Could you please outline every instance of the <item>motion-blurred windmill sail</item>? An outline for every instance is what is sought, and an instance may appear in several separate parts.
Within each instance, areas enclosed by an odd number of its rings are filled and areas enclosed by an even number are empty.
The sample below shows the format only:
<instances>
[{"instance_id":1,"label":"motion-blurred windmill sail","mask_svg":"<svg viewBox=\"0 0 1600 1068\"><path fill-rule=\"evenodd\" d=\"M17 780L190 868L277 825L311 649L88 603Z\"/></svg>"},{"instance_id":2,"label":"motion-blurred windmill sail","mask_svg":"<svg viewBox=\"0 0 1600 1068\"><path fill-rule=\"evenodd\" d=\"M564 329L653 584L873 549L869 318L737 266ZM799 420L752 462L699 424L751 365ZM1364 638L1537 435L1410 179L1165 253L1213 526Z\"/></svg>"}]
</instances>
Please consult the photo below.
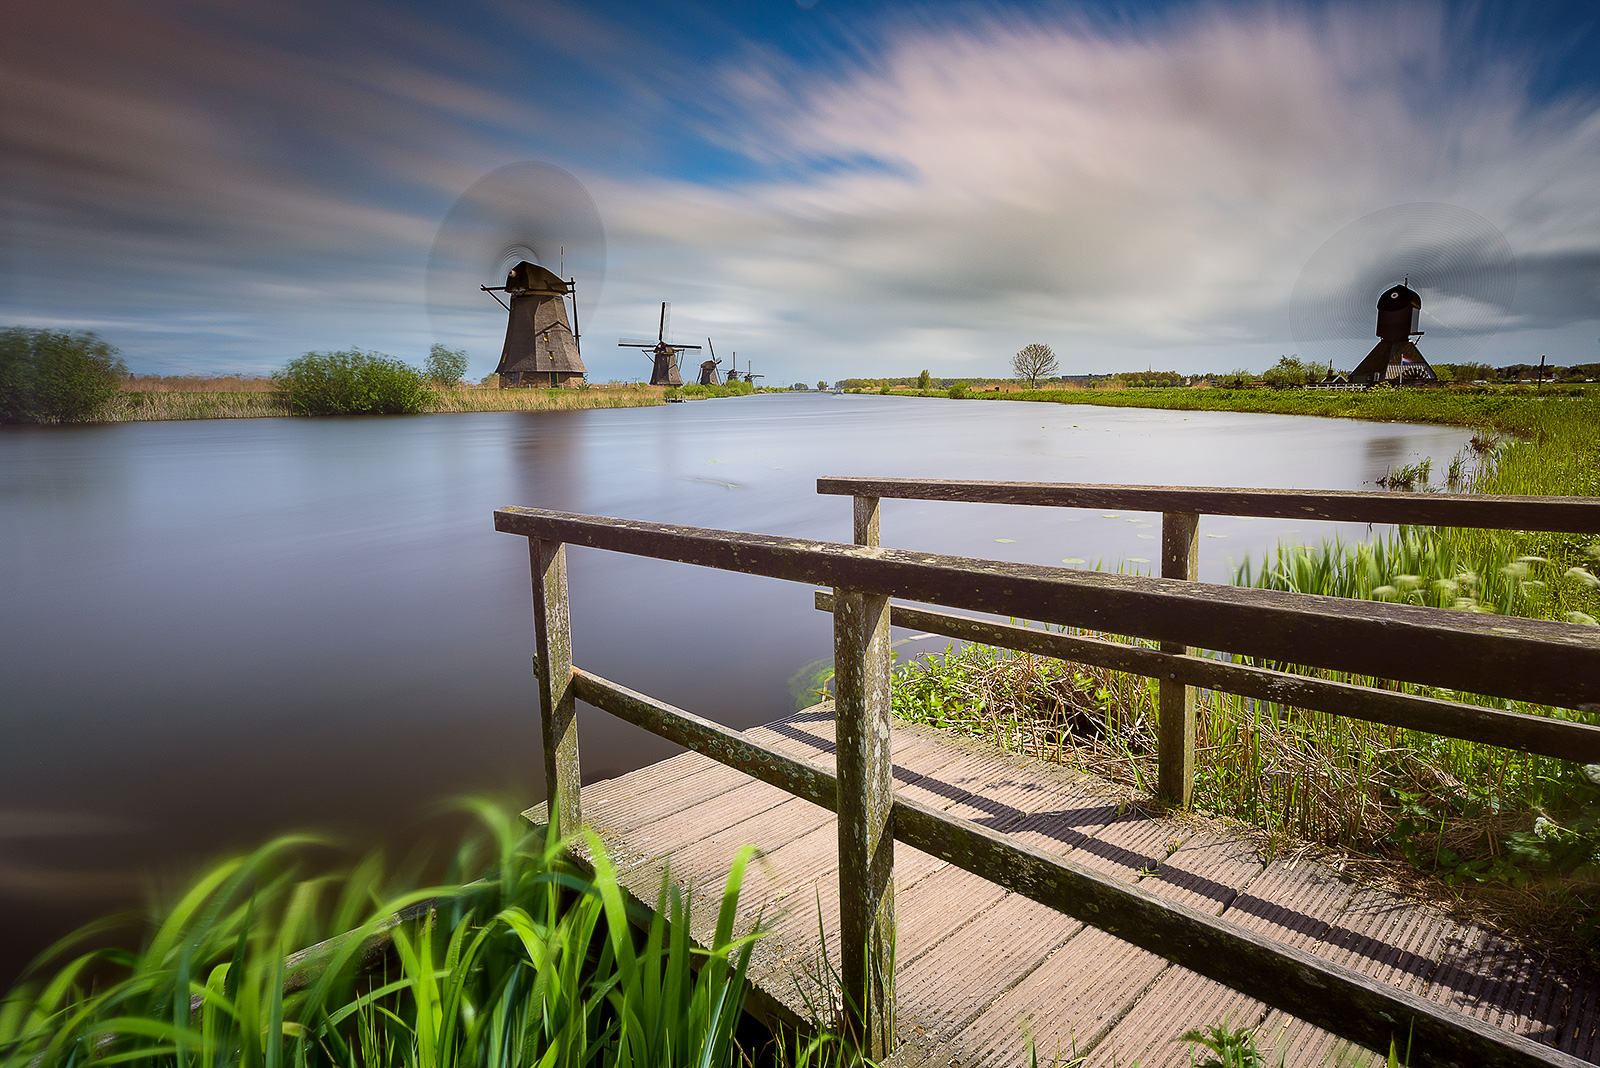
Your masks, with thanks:
<instances>
[{"instance_id":1,"label":"motion-blurred windmill sail","mask_svg":"<svg viewBox=\"0 0 1600 1068\"><path fill-rule=\"evenodd\" d=\"M701 363L699 385L719 385L719 377L717 368L721 361L715 357L714 347L709 336L707 342L708 351L711 358Z\"/></svg>"},{"instance_id":2,"label":"motion-blurred windmill sail","mask_svg":"<svg viewBox=\"0 0 1600 1068\"><path fill-rule=\"evenodd\" d=\"M1291 299L1292 326L1302 360L1331 367L1326 384L1338 381L1333 365L1347 367L1360 348L1370 344L1375 294L1378 342L1348 377L1353 386L1419 384L1438 380L1415 340L1425 336L1432 360L1444 364L1465 365L1505 321L1516 293L1516 266L1509 244L1491 223L1470 211L1448 204L1414 203L1387 208L1357 219L1325 240L1302 269Z\"/></svg>"},{"instance_id":3,"label":"motion-blurred windmill sail","mask_svg":"<svg viewBox=\"0 0 1600 1068\"><path fill-rule=\"evenodd\" d=\"M452 348L485 349L505 331L498 373L500 386L568 386L582 383L585 369L579 354L579 297L585 321L591 316L603 288L605 261L604 228L592 198L577 179L558 167L531 160L507 165L482 177L463 192L441 222L429 260L426 284L427 306L435 340ZM482 291L509 296L509 320L490 319ZM570 319L565 304L569 297L572 302ZM502 278L505 284L482 285ZM547 267L558 263L559 275Z\"/></svg>"},{"instance_id":4,"label":"motion-blurred windmill sail","mask_svg":"<svg viewBox=\"0 0 1600 1068\"><path fill-rule=\"evenodd\" d=\"M635 347L649 350L653 363L650 385L679 386L683 384L678 359L679 353L683 351L699 351L701 346L669 343L665 340L668 324L669 304L663 301L657 339L653 340L630 339L626 338L619 339L619 347Z\"/></svg>"},{"instance_id":5,"label":"motion-blurred windmill sail","mask_svg":"<svg viewBox=\"0 0 1600 1068\"><path fill-rule=\"evenodd\" d=\"M574 282L566 281L542 266L523 260L510 270L503 287L479 286L484 292L505 292L510 297L508 327L497 372L501 388L528 387L561 388L581 383L587 373L579 352L579 336L567 317L566 298L574 292Z\"/></svg>"}]
</instances>

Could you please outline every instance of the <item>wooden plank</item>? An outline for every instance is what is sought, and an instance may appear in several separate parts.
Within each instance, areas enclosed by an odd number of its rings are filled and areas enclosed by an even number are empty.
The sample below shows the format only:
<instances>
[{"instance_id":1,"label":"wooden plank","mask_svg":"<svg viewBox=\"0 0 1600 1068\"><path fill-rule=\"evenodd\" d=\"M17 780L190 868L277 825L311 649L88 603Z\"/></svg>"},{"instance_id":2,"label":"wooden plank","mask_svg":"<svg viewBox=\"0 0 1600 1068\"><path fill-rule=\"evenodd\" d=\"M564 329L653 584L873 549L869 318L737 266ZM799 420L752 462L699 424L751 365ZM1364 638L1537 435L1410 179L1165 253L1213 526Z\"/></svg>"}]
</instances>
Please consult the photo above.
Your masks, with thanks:
<instances>
[{"instance_id":1,"label":"wooden plank","mask_svg":"<svg viewBox=\"0 0 1600 1068\"><path fill-rule=\"evenodd\" d=\"M895 834L915 847L977 873L1116 936L1370 1048L1386 1048L1392 1033L1413 1031L1436 1065L1486 1065L1578 1064L1561 1053L1470 1019L1442 1013L1425 1001L1330 964L1306 952L1102 876L1070 861L1059 860L971 823L946 816L909 801L896 800Z\"/></svg>"},{"instance_id":2,"label":"wooden plank","mask_svg":"<svg viewBox=\"0 0 1600 1068\"><path fill-rule=\"evenodd\" d=\"M1189 512L1218 515L1600 534L1600 498L1243 488L1043 483L833 476L818 478L817 493L888 498L1165 512Z\"/></svg>"},{"instance_id":3,"label":"wooden plank","mask_svg":"<svg viewBox=\"0 0 1600 1068\"><path fill-rule=\"evenodd\" d=\"M497 529L511 533L710 567L1123 634L1293 663L1570 707L1600 701L1600 628L1393 604L904 551L523 508L502 508L495 513Z\"/></svg>"},{"instance_id":4,"label":"wooden plank","mask_svg":"<svg viewBox=\"0 0 1600 1068\"><path fill-rule=\"evenodd\" d=\"M1253 842L1201 830L1192 833L1156 869L1153 876L1141 880L1140 885L1157 896L1214 914L1220 913L1235 900L1240 892L1264 870L1265 864Z\"/></svg>"},{"instance_id":5,"label":"wooden plank","mask_svg":"<svg viewBox=\"0 0 1600 1068\"><path fill-rule=\"evenodd\" d=\"M1164 677L1159 680L1158 711L1158 795L1170 803L1186 808L1191 804L1193 791L1195 736L1195 689L1176 678ZM1190 581L1198 579L1199 514L1193 512L1164 512L1162 516L1162 578ZM1160 651L1173 655L1188 656L1196 652L1195 648L1179 643L1163 642Z\"/></svg>"},{"instance_id":6,"label":"wooden plank","mask_svg":"<svg viewBox=\"0 0 1600 1068\"><path fill-rule=\"evenodd\" d=\"M1085 663L1277 703L1288 708L1325 712L1429 733L1587 763L1600 763L1600 726L1555 719L1349 683L1337 682L1197 656L1184 655L1103 639L996 622L895 604L891 606L891 625L1077 663ZM820 611L831 611L832 596L818 590L814 601Z\"/></svg>"},{"instance_id":7,"label":"wooden plank","mask_svg":"<svg viewBox=\"0 0 1600 1068\"><path fill-rule=\"evenodd\" d=\"M1136 1064L1141 1068L1192 1068L1191 1047L1178 1039L1185 1031L1223 1025L1231 1028L1260 1026L1268 1010L1263 1004L1187 969L1171 967L1144 993L1089 1054L1086 1068L1124 1068ZM1277 1064L1276 1058L1268 1058L1265 1064Z\"/></svg>"},{"instance_id":8,"label":"wooden plank","mask_svg":"<svg viewBox=\"0 0 1600 1068\"><path fill-rule=\"evenodd\" d=\"M1042 1062L1090 1049L1112 1029L1138 997L1166 969L1166 962L1156 955L1137 948L1091 926L1068 939L1063 946L979 1016L953 1043L964 1051L963 1064L1015 1066L1022 1041L1030 1037Z\"/></svg>"},{"instance_id":9,"label":"wooden plank","mask_svg":"<svg viewBox=\"0 0 1600 1068\"><path fill-rule=\"evenodd\" d=\"M972 902L950 897L948 909L971 919L926 952L902 965L898 982L902 1004L916 1005L916 1025L937 1042L955 1039L963 1029L1020 982L1061 945L1083 928L1081 923L1019 895L1008 894L978 911L971 911Z\"/></svg>"},{"instance_id":10,"label":"wooden plank","mask_svg":"<svg viewBox=\"0 0 1600 1068\"><path fill-rule=\"evenodd\" d=\"M832 810L837 801L837 785L834 775L772 745L631 690L580 669L572 669L573 689L580 698L593 706L750 775L794 795Z\"/></svg>"},{"instance_id":11,"label":"wooden plank","mask_svg":"<svg viewBox=\"0 0 1600 1068\"><path fill-rule=\"evenodd\" d=\"M540 705L544 772L548 804L555 809L558 832L564 837L577 833L583 824L580 803L581 780L576 713L571 677L571 637L569 617L565 546L558 541L529 538L535 637L534 673Z\"/></svg>"}]
</instances>

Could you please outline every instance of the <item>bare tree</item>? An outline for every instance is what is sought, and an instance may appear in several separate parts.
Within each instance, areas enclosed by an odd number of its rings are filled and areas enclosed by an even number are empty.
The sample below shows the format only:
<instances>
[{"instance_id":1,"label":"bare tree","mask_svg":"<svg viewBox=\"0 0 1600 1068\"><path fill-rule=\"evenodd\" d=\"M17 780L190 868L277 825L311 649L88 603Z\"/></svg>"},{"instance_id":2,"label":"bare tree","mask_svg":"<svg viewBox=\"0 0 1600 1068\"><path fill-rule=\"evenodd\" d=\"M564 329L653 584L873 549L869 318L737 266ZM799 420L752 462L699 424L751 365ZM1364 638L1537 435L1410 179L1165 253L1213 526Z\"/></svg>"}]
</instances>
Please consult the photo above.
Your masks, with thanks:
<instances>
[{"instance_id":1,"label":"bare tree","mask_svg":"<svg viewBox=\"0 0 1600 1068\"><path fill-rule=\"evenodd\" d=\"M1030 388L1036 388L1039 380L1055 375L1059 367L1057 357L1049 345L1038 343L1032 343L1027 345L1013 357L1013 371L1018 379L1026 380Z\"/></svg>"}]
</instances>

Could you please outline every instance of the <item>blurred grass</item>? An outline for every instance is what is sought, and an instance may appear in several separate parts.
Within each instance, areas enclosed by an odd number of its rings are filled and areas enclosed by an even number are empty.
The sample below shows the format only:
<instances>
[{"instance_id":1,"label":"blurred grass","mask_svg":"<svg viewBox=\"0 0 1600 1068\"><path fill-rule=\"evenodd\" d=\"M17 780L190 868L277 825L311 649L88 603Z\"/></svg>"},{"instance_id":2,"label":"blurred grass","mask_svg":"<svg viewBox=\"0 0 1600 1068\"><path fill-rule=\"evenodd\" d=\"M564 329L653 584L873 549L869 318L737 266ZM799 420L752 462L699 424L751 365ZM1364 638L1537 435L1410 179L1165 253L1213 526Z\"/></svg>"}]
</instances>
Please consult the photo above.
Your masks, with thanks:
<instances>
[{"instance_id":1,"label":"blurred grass","mask_svg":"<svg viewBox=\"0 0 1600 1068\"><path fill-rule=\"evenodd\" d=\"M79 1065L145 1064L173 1068L481 1068L662 1065L732 1066L759 1052L740 1045L746 966L759 931L734 932L734 909L749 851L740 852L727 878L712 946L702 949L688 939L688 905L665 880L653 915L636 932L612 865L592 838L593 877L570 867L556 839L526 833L519 816L477 803L485 833L461 847L440 885L406 886L376 856L344 870L316 870L310 862L324 844L307 837L285 837L208 869L174 904L152 915L140 949L107 946L104 926L81 932L44 954L0 1003L0 1067L75 1068ZM794 1050L802 1062L823 1046Z\"/></svg>"}]
</instances>

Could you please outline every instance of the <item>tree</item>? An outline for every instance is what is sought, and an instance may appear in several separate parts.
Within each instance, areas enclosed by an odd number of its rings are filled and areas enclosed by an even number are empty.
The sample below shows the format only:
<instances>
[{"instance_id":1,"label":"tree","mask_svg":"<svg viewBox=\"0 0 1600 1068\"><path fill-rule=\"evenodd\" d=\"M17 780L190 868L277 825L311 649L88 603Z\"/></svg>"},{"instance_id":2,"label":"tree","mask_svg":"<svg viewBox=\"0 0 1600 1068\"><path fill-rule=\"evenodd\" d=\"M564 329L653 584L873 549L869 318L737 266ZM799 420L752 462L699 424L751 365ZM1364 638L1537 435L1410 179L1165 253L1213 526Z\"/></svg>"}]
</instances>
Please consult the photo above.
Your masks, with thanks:
<instances>
[{"instance_id":1,"label":"tree","mask_svg":"<svg viewBox=\"0 0 1600 1068\"><path fill-rule=\"evenodd\" d=\"M819 380L816 388L820 391L827 390L828 387L826 381Z\"/></svg>"},{"instance_id":2,"label":"tree","mask_svg":"<svg viewBox=\"0 0 1600 1068\"><path fill-rule=\"evenodd\" d=\"M1277 364L1263 372L1262 379L1269 386L1276 388L1303 387L1317 380L1320 376L1320 368L1313 368L1305 364L1293 355L1281 356Z\"/></svg>"},{"instance_id":3,"label":"tree","mask_svg":"<svg viewBox=\"0 0 1600 1068\"><path fill-rule=\"evenodd\" d=\"M272 376L291 409L301 415L373 414L409 414L421 411L434 397L424 373L411 366L380 353L353 350L330 353L309 352L291 362Z\"/></svg>"},{"instance_id":4,"label":"tree","mask_svg":"<svg viewBox=\"0 0 1600 1068\"><path fill-rule=\"evenodd\" d=\"M1059 366L1057 357L1049 345L1040 343L1030 343L1013 356L1012 367L1016 377L1027 382L1030 388L1036 388L1040 379L1050 377L1057 373Z\"/></svg>"},{"instance_id":5,"label":"tree","mask_svg":"<svg viewBox=\"0 0 1600 1068\"><path fill-rule=\"evenodd\" d=\"M426 375L438 385L447 388L454 387L464 379L468 365L468 358L465 350L451 350L439 343L434 343L431 347L424 368Z\"/></svg>"},{"instance_id":6,"label":"tree","mask_svg":"<svg viewBox=\"0 0 1600 1068\"><path fill-rule=\"evenodd\" d=\"M917 380L917 388L920 390L925 390L929 388L931 380L931 376L929 370L923 369L920 373Z\"/></svg>"},{"instance_id":7,"label":"tree","mask_svg":"<svg viewBox=\"0 0 1600 1068\"><path fill-rule=\"evenodd\" d=\"M116 394L127 370L116 349L91 332L59 333L44 329L16 327L0 331L0 422L78 421L91 418Z\"/></svg>"}]
</instances>

